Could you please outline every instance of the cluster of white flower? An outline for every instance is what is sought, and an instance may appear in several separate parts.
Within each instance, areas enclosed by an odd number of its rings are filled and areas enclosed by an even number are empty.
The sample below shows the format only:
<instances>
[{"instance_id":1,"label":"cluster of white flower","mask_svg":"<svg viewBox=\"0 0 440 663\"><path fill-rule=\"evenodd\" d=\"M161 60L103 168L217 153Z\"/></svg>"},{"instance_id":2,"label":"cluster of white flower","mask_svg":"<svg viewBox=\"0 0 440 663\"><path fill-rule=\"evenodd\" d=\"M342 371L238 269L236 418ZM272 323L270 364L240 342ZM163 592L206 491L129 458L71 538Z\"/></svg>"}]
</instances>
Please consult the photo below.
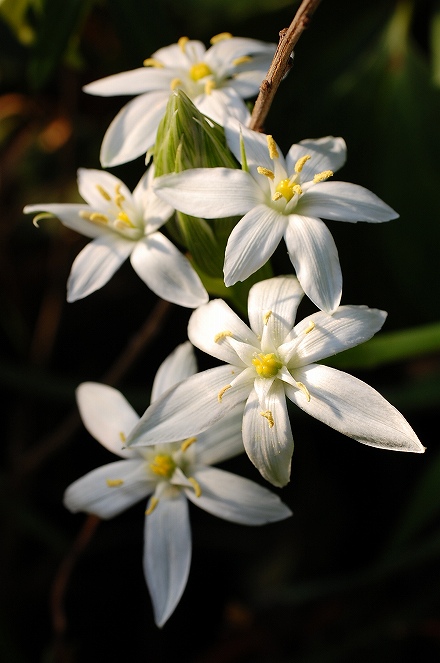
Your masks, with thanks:
<instances>
[{"instance_id":1,"label":"cluster of white flower","mask_svg":"<svg viewBox=\"0 0 440 663\"><path fill-rule=\"evenodd\" d=\"M194 309L189 322L188 337L162 364L153 383L151 404L140 419L118 390L101 384L83 383L77 390L78 405L85 427L99 442L122 459L99 468L73 483L65 493L65 504L72 512L84 511L109 519L150 494L146 510L144 568L158 626L162 626L173 612L185 588L190 567L191 543L187 499L217 516L240 524L259 525L287 518L292 512L271 492L253 482L210 466L245 451L262 476L277 487L289 483L293 441L285 396L303 410L347 436L374 447L422 453L424 448L402 415L372 388L352 376L316 362L370 339L382 327L387 313L363 306L341 306L342 278L336 246L322 219L378 223L397 218L397 214L371 192L357 185L329 180L346 159L346 147L342 138L326 137L293 145L284 159L273 137L251 131L245 99L256 95L275 51L274 45L219 34L207 51L200 42L181 38L177 44L157 50L138 70L114 75L86 86L86 92L98 95L138 95L121 110L108 128L102 146L101 161L104 168L132 160L156 145L156 134L171 95L183 91L214 128L218 123L224 130L225 148L237 161L237 167L189 168L155 177L152 164L132 193L121 180L106 171L80 169L77 182L84 204L40 204L27 206L24 211L57 216L63 224L93 239L74 260L66 291L69 302L86 296L105 285L128 255L137 274L160 298ZM247 279L268 261L283 236L296 274L259 281L248 291L249 328L222 299L211 300L192 264L159 230L175 212L206 219L242 216L229 236L224 257L224 280L226 287ZM222 366L197 373L192 345L224 362ZM319 310L295 325L297 309L304 292Z\"/></svg>"}]
</instances>

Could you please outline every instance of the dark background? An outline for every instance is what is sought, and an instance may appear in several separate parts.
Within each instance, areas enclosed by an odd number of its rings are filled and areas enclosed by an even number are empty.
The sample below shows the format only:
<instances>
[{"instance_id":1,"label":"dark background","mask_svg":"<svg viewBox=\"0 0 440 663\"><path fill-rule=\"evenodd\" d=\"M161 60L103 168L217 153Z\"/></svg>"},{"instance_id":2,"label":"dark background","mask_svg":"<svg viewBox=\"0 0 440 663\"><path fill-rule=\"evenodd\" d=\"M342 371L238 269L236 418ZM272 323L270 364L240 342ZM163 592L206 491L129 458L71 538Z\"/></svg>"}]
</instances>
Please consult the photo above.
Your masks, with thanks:
<instances>
[{"instance_id":1,"label":"dark background","mask_svg":"<svg viewBox=\"0 0 440 663\"><path fill-rule=\"evenodd\" d=\"M74 388L84 380L111 381L143 412L157 367L171 350L186 339L187 310L160 304L126 263L104 288L74 305L65 302L65 285L73 259L88 240L48 220L38 231L22 213L23 205L35 202L77 202L76 169L97 166L103 132L126 99L85 96L81 86L105 75L135 68L155 50L185 35L208 43L211 36L226 30L236 35L277 42L279 30L289 25L298 4L280 0L202 0L152 2L147 0L43 0L39 2L6 0L0 10L0 133L1 203L0 226L0 376L4 429L1 448L0 505L2 517L0 627L0 659L8 663L77 663L125 661L216 663L440 661L440 462L438 444L438 409L440 401L440 332L431 349L417 346L404 361L383 360L374 370L352 365L352 372L382 392L405 415L428 450L423 456L387 452L363 446L292 409L292 427L296 444L290 485L279 493L295 514L290 520L261 528L246 528L221 521L191 506L194 553L189 583L180 605L162 630L156 629L142 572L143 503L99 526L84 515L70 515L61 504L68 483L112 458L83 429L75 409ZM385 225L328 223L338 247L344 278L343 303L364 304L389 311L384 333L430 325L440 320L438 277L440 226L440 111L440 2L322 0L311 26L298 43L293 69L278 92L265 126L285 151L297 140L331 134L345 137L349 159L338 177L370 188L401 214L401 218ZM112 170L132 187L143 172L142 159ZM245 456L224 464L224 468L264 483ZM282 246L273 265L275 273L292 271Z\"/></svg>"}]
</instances>

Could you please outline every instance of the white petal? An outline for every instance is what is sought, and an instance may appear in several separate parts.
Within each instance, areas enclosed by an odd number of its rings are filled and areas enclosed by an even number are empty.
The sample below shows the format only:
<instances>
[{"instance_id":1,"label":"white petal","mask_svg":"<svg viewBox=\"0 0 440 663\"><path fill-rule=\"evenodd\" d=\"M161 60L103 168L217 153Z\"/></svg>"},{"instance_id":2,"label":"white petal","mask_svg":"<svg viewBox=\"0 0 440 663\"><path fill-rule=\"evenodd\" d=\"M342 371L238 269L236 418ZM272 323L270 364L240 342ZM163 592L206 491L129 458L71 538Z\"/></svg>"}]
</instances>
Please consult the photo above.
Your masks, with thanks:
<instances>
[{"instance_id":1,"label":"white petal","mask_svg":"<svg viewBox=\"0 0 440 663\"><path fill-rule=\"evenodd\" d=\"M132 240L127 240L113 233L95 239L80 252L73 263L67 286L67 301L72 302L85 297L105 285L130 254L136 244Z\"/></svg>"},{"instance_id":2,"label":"white petal","mask_svg":"<svg viewBox=\"0 0 440 663\"><path fill-rule=\"evenodd\" d=\"M157 197L153 189L154 167L155 166L151 165L139 182L133 192L133 198L137 208L141 211L144 221L146 234L153 232L166 223L173 213L174 209L169 205Z\"/></svg>"},{"instance_id":3,"label":"white petal","mask_svg":"<svg viewBox=\"0 0 440 663\"><path fill-rule=\"evenodd\" d=\"M286 231L285 238L291 261L294 266L299 281L305 293L317 307L330 313L339 305L342 292L342 278L337 250L332 236L323 222L319 219L294 214L289 217L289 223Z\"/></svg>"},{"instance_id":4,"label":"white petal","mask_svg":"<svg viewBox=\"0 0 440 663\"><path fill-rule=\"evenodd\" d=\"M302 141L298 144L292 145L286 158L289 173L292 174L297 160L306 155L310 155L312 158L305 163L301 172L301 181L305 182L313 180L314 175L322 172L328 170L335 172L343 166L346 160L346 145L344 140L340 137L327 136L319 139L307 139Z\"/></svg>"},{"instance_id":5,"label":"white petal","mask_svg":"<svg viewBox=\"0 0 440 663\"><path fill-rule=\"evenodd\" d=\"M204 432L198 435L195 449L197 454L197 462L203 465L212 465L226 460L245 452L242 437L242 423L244 407L244 402L236 406L233 411L229 413L218 422L209 428Z\"/></svg>"},{"instance_id":6,"label":"white petal","mask_svg":"<svg viewBox=\"0 0 440 663\"><path fill-rule=\"evenodd\" d=\"M92 209L100 211L106 214L109 206L109 201L104 198L98 187L106 191L109 196L114 199L117 192L119 192L129 204L132 203L132 195L129 189L120 179L105 171L94 169L86 169L80 168L78 171L78 190L83 199L89 204Z\"/></svg>"},{"instance_id":7,"label":"white petal","mask_svg":"<svg viewBox=\"0 0 440 663\"><path fill-rule=\"evenodd\" d=\"M108 128L103 140L100 157L101 163L104 167L115 166L132 160L143 154L154 144L159 123L164 114L169 93L160 91L147 93L133 99L121 109Z\"/></svg>"},{"instance_id":8,"label":"white petal","mask_svg":"<svg viewBox=\"0 0 440 663\"><path fill-rule=\"evenodd\" d=\"M249 122L250 114L248 108L239 95L232 89L224 88L222 89L215 89L209 94L204 94L194 100L195 105L203 114L212 119L219 124L223 126L228 117L233 117L243 123Z\"/></svg>"},{"instance_id":9,"label":"white petal","mask_svg":"<svg viewBox=\"0 0 440 663\"><path fill-rule=\"evenodd\" d=\"M224 278L226 287L233 285L238 281L243 281L265 264L277 247L285 231L288 218L264 204L260 204L249 211L235 227L229 237L225 253Z\"/></svg>"},{"instance_id":10,"label":"white petal","mask_svg":"<svg viewBox=\"0 0 440 663\"><path fill-rule=\"evenodd\" d=\"M292 276L269 279L258 283L250 288L248 302L248 312L251 327L259 337L263 337L263 330L266 326L276 348L281 344L292 329L294 324L298 305L303 297L304 293L297 279ZM267 351L262 347L263 352ZM271 312L270 316L266 315Z\"/></svg>"},{"instance_id":11,"label":"white petal","mask_svg":"<svg viewBox=\"0 0 440 663\"><path fill-rule=\"evenodd\" d=\"M196 373L197 369L196 361L192 345L188 341L177 346L173 352L163 361L158 370L154 379L151 396L151 403L156 400L172 386Z\"/></svg>"},{"instance_id":12,"label":"white petal","mask_svg":"<svg viewBox=\"0 0 440 663\"><path fill-rule=\"evenodd\" d=\"M133 431L127 442L133 446L147 446L162 442L169 442L184 439L204 431L232 410L237 404L246 400L250 388L245 384L227 391L219 403L218 394L226 385L230 384L232 376L230 366L221 366L197 374L180 383L169 390L148 408Z\"/></svg>"},{"instance_id":13,"label":"white petal","mask_svg":"<svg viewBox=\"0 0 440 663\"><path fill-rule=\"evenodd\" d=\"M234 118L225 123L225 133L228 145L237 160L241 163L241 135L243 138L247 163L250 172L257 182L263 183L267 178L257 172L257 167L262 167L272 171L274 170L274 161L270 157L267 141L267 135L253 131L239 124ZM278 149L279 157L275 160L281 168L285 169L286 165L281 150Z\"/></svg>"},{"instance_id":14,"label":"white petal","mask_svg":"<svg viewBox=\"0 0 440 663\"><path fill-rule=\"evenodd\" d=\"M243 440L246 451L250 459L265 479L277 486L283 486L289 483L291 459L293 451L293 439L287 410L284 387L280 381L276 379L266 399L267 407L273 418L273 426L271 427L267 418L262 416L262 412L256 392L252 391L246 404L243 421Z\"/></svg>"},{"instance_id":15,"label":"white petal","mask_svg":"<svg viewBox=\"0 0 440 663\"><path fill-rule=\"evenodd\" d=\"M222 67L227 67L235 71L234 61L246 55L253 56L264 56L266 65L264 68L263 75L267 72L276 48L274 44L264 42L248 38L236 37L222 40L211 46L206 53L204 60L214 70L218 73ZM248 65L252 69L254 57Z\"/></svg>"},{"instance_id":16,"label":"white petal","mask_svg":"<svg viewBox=\"0 0 440 663\"><path fill-rule=\"evenodd\" d=\"M200 307L191 315L188 326L188 337L193 344L201 350L229 364L240 366L246 365L238 357L236 352L228 340L231 336L237 340L259 349L259 342L257 337L229 306L222 300L212 300L207 304Z\"/></svg>"},{"instance_id":17,"label":"white petal","mask_svg":"<svg viewBox=\"0 0 440 663\"><path fill-rule=\"evenodd\" d=\"M175 609L180 600L186 586L190 568L191 556L191 534L187 501L184 495L180 493L174 498L160 500L153 512L146 517L145 525L144 572L153 605L156 624L160 627L164 625Z\"/></svg>"},{"instance_id":18,"label":"white petal","mask_svg":"<svg viewBox=\"0 0 440 663\"><path fill-rule=\"evenodd\" d=\"M257 185L249 173L228 168L198 168L162 176L156 179L154 185L157 195L175 208L187 214L207 218L223 218L231 216L244 214L264 200L263 192Z\"/></svg>"},{"instance_id":19,"label":"white petal","mask_svg":"<svg viewBox=\"0 0 440 663\"><path fill-rule=\"evenodd\" d=\"M205 467L197 470L193 475L201 487L201 494L198 498L191 489L185 489L186 496L195 504L206 511L226 520L245 525L261 525L282 520L292 515L290 509L282 503L278 496L268 490L249 480L215 468Z\"/></svg>"},{"instance_id":20,"label":"white petal","mask_svg":"<svg viewBox=\"0 0 440 663\"><path fill-rule=\"evenodd\" d=\"M203 43L197 40L188 40L183 48L177 43L159 49L153 53L151 57L160 61L167 68L172 68L178 74L180 68L188 68L192 64L204 60L206 49Z\"/></svg>"},{"instance_id":21,"label":"white petal","mask_svg":"<svg viewBox=\"0 0 440 663\"><path fill-rule=\"evenodd\" d=\"M77 403L82 420L89 433L107 449L123 458L132 457L137 455L134 451L125 447L124 440L136 425L139 420L139 416L121 393L117 390L107 385L93 382L86 382L79 385L76 391Z\"/></svg>"},{"instance_id":22,"label":"white petal","mask_svg":"<svg viewBox=\"0 0 440 663\"><path fill-rule=\"evenodd\" d=\"M85 204L48 204L42 203L40 204L27 205L24 209L24 213L35 213L43 211L52 214L58 218L64 226L69 228L87 237L94 238L99 236L113 234L104 226L93 223L81 217L80 212L84 211L89 212L93 211Z\"/></svg>"},{"instance_id":23,"label":"white petal","mask_svg":"<svg viewBox=\"0 0 440 663\"><path fill-rule=\"evenodd\" d=\"M166 69L151 67L144 67L112 75L88 84L83 87L83 91L89 94L101 96L139 95L154 90L165 90L169 91L172 78L176 75L173 72Z\"/></svg>"},{"instance_id":24,"label":"white petal","mask_svg":"<svg viewBox=\"0 0 440 663\"><path fill-rule=\"evenodd\" d=\"M360 186L344 182L321 182L310 188L303 196L298 203L297 212L304 215L322 217L327 219L351 222L363 221L380 223L398 218L398 214L373 193Z\"/></svg>"},{"instance_id":25,"label":"white petal","mask_svg":"<svg viewBox=\"0 0 440 663\"><path fill-rule=\"evenodd\" d=\"M104 519L108 519L114 517L145 497L154 490L155 484L148 481L144 468L144 461L131 459L114 462L98 468L87 474L73 483L66 489L63 502L65 507L74 513L81 511L94 514Z\"/></svg>"},{"instance_id":26,"label":"white petal","mask_svg":"<svg viewBox=\"0 0 440 663\"><path fill-rule=\"evenodd\" d=\"M188 259L161 233L155 232L139 241L136 246L131 256L131 263L136 272L152 291L164 300L190 308L194 308L207 302L209 297L197 274Z\"/></svg>"},{"instance_id":27,"label":"white petal","mask_svg":"<svg viewBox=\"0 0 440 663\"><path fill-rule=\"evenodd\" d=\"M387 316L386 312L362 306L340 306L330 315L321 311L309 316L296 325L291 335L291 340L287 337L285 346L279 347L279 353L287 364L293 357L291 366L301 366L315 362L360 344L370 339L383 325Z\"/></svg>"},{"instance_id":28,"label":"white petal","mask_svg":"<svg viewBox=\"0 0 440 663\"><path fill-rule=\"evenodd\" d=\"M424 449L414 432L402 415L372 387L348 374L326 366L312 364L305 367L292 370L293 377L304 384L310 393L309 402L301 390L296 390L286 385L286 393L289 398L307 413L338 431L363 443L371 446L393 450L421 453Z\"/></svg>"}]
</instances>

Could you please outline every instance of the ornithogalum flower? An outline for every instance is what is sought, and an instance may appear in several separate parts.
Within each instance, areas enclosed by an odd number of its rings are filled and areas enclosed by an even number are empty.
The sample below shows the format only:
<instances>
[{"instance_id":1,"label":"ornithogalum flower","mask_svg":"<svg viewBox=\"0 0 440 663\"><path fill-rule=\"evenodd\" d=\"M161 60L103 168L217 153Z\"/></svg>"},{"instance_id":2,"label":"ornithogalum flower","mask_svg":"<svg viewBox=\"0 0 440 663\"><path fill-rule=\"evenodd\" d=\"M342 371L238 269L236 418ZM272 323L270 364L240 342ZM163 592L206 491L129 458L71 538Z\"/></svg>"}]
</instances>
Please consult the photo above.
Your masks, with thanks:
<instances>
[{"instance_id":1,"label":"ornithogalum flower","mask_svg":"<svg viewBox=\"0 0 440 663\"><path fill-rule=\"evenodd\" d=\"M161 627L174 611L186 586L191 560L191 537L187 499L214 515L239 524L259 525L284 519L291 515L290 510L274 494L249 480L210 466L243 452L241 426L242 408L238 408L217 425L203 433L177 442L133 449L125 448L125 440L140 419L120 392L106 385L94 383L82 383L77 390L77 400L83 422L90 433L104 446L122 459L94 470L69 486L65 492L64 503L72 512L85 511L106 519L113 517L150 495L145 517L144 573L152 600L156 624ZM196 368L192 346L187 342L176 349L160 367L153 384L152 401L157 399L177 382L193 374ZM181 412L182 422L186 422L186 413Z\"/></svg>"},{"instance_id":2,"label":"ornithogalum flower","mask_svg":"<svg viewBox=\"0 0 440 663\"><path fill-rule=\"evenodd\" d=\"M160 49L144 62L143 68L117 74L86 85L84 89L87 93L100 96L139 95L122 108L107 130L101 147L101 162L103 166L112 166L129 161L145 153L155 142L157 129L164 112L171 91L179 87L186 93L200 111L222 126L226 116L233 116L245 123L250 115L243 100L256 95L275 51L275 46L252 39L232 37L229 33L222 33L211 40L212 45L207 51L201 42L182 37L177 43Z\"/></svg>"},{"instance_id":3,"label":"ornithogalum flower","mask_svg":"<svg viewBox=\"0 0 440 663\"><path fill-rule=\"evenodd\" d=\"M78 184L79 192L87 204L35 204L24 207L25 214L40 211L57 216L65 226L94 239L79 254L73 263L67 286L67 298L69 302L83 298L105 285L124 261L130 256L131 263L136 272L155 294L168 301L193 309L208 300L208 295L191 264L171 242L158 230L173 214L173 208L156 197L152 189L153 167L149 168L132 193L121 180L104 171L84 169L78 170Z\"/></svg>"},{"instance_id":4,"label":"ornithogalum flower","mask_svg":"<svg viewBox=\"0 0 440 663\"><path fill-rule=\"evenodd\" d=\"M251 460L264 477L275 485L281 486L289 482L293 440L286 404L286 397L307 413L344 434L370 446L401 451L423 452L424 448L403 416L376 391L363 382L341 371L315 363L369 339L380 329L387 313L362 306L341 306L331 315L319 311L294 326L297 308L303 294L297 278L277 277L254 285L250 290L248 305L250 328L235 314L223 300L214 300L194 311L189 322L188 335L194 345L227 364L195 375L175 387L149 407L127 441L129 445L143 446L175 436L178 430L183 436L194 430L195 420L199 430L203 430L223 417L240 403L245 403L242 432L245 449ZM182 425L182 411L190 424Z\"/></svg>"},{"instance_id":5,"label":"ornithogalum flower","mask_svg":"<svg viewBox=\"0 0 440 663\"><path fill-rule=\"evenodd\" d=\"M269 259L283 236L299 281L307 296L322 310L332 312L341 303L342 279L337 250L333 238L321 218L352 222L362 221L385 222L398 216L390 207L365 188L350 183L327 181L346 160L346 147L343 138L327 137L315 140L306 140L292 146L285 160L273 138L238 126L237 122L229 122L225 128L228 145L244 169L238 170L223 168L191 170L158 178L155 184L158 195L184 213L207 218L220 218L245 214L230 235L226 249L224 269L225 285L230 286L249 277Z\"/></svg>"}]
</instances>

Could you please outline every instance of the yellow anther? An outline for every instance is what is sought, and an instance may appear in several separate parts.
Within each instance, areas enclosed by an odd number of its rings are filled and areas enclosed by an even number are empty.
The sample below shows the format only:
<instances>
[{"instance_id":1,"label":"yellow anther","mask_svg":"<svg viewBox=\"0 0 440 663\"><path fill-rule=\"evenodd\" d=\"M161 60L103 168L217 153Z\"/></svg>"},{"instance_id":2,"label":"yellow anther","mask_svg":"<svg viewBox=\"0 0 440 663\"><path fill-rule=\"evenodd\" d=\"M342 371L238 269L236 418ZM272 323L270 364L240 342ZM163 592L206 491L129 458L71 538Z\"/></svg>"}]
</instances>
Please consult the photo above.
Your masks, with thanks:
<instances>
[{"instance_id":1,"label":"yellow anther","mask_svg":"<svg viewBox=\"0 0 440 663\"><path fill-rule=\"evenodd\" d=\"M150 501L149 505L145 512L146 517L147 516L151 514L155 509L156 508L159 501L157 498L153 497L152 497Z\"/></svg>"},{"instance_id":2,"label":"yellow anther","mask_svg":"<svg viewBox=\"0 0 440 663\"><path fill-rule=\"evenodd\" d=\"M234 66L238 66L252 61L254 59L250 56L245 56L247 55L239 57L232 61L232 63Z\"/></svg>"},{"instance_id":3,"label":"yellow anther","mask_svg":"<svg viewBox=\"0 0 440 663\"><path fill-rule=\"evenodd\" d=\"M307 401L309 402L311 398L310 393L305 385L301 382L297 381L296 384L297 387L303 392L306 397Z\"/></svg>"},{"instance_id":4,"label":"yellow anther","mask_svg":"<svg viewBox=\"0 0 440 663\"><path fill-rule=\"evenodd\" d=\"M267 135L267 144L270 158L273 159L279 158L279 155L275 141L272 136L273 135Z\"/></svg>"},{"instance_id":5,"label":"yellow anther","mask_svg":"<svg viewBox=\"0 0 440 663\"><path fill-rule=\"evenodd\" d=\"M205 62L199 62L192 65L189 71L190 78L194 81L197 81L213 73L210 68Z\"/></svg>"},{"instance_id":6,"label":"yellow anther","mask_svg":"<svg viewBox=\"0 0 440 663\"><path fill-rule=\"evenodd\" d=\"M330 177L333 176L333 171L329 170L326 170L321 172L314 175L313 182L316 183L324 181Z\"/></svg>"},{"instance_id":7,"label":"yellow anther","mask_svg":"<svg viewBox=\"0 0 440 663\"><path fill-rule=\"evenodd\" d=\"M121 192L121 184L117 184L115 188L115 203L117 207L121 207L122 204L125 200L125 198Z\"/></svg>"},{"instance_id":8,"label":"yellow anther","mask_svg":"<svg viewBox=\"0 0 440 663\"><path fill-rule=\"evenodd\" d=\"M260 415L264 417L267 421L270 428L272 428L274 425L274 421L272 412L269 410L265 410L267 411L260 412Z\"/></svg>"},{"instance_id":9,"label":"yellow anther","mask_svg":"<svg viewBox=\"0 0 440 663\"><path fill-rule=\"evenodd\" d=\"M184 53L185 51L186 44L188 43L189 39L189 38L185 36L181 36L183 37L180 37L177 43L182 52Z\"/></svg>"},{"instance_id":10,"label":"yellow anther","mask_svg":"<svg viewBox=\"0 0 440 663\"><path fill-rule=\"evenodd\" d=\"M226 330L218 333L214 336L214 342L217 343L224 338L228 337L232 337L233 335L231 331Z\"/></svg>"},{"instance_id":11,"label":"yellow anther","mask_svg":"<svg viewBox=\"0 0 440 663\"><path fill-rule=\"evenodd\" d=\"M182 85L182 80L177 77L172 79L170 85L170 89L173 91L177 88Z\"/></svg>"},{"instance_id":12,"label":"yellow anther","mask_svg":"<svg viewBox=\"0 0 440 663\"><path fill-rule=\"evenodd\" d=\"M221 389L218 394L218 402L222 402L222 399L224 394L227 390L231 388L232 385L227 385Z\"/></svg>"},{"instance_id":13,"label":"yellow anther","mask_svg":"<svg viewBox=\"0 0 440 663\"><path fill-rule=\"evenodd\" d=\"M120 433L119 431L119 435L121 442L125 444L126 440L126 438L125 434L121 431Z\"/></svg>"},{"instance_id":14,"label":"yellow anther","mask_svg":"<svg viewBox=\"0 0 440 663\"><path fill-rule=\"evenodd\" d=\"M143 66L148 67L164 68L164 65L158 60L154 58L148 58L143 61Z\"/></svg>"},{"instance_id":15,"label":"yellow anther","mask_svg":"<svg viewBox=\"0 0 440 663\"><path fill-rule=\"evenodd\" d=\"M102 186L98 184L96 187L98 191L101 195L106 201L110 201L111 200L111 196L108 193Z\"/></svg>"},{"instance_id":16,"label":"yellow anther","mask_svg":"<svg viewBox=\"0 0 440 663\"><path fill-rule=\"evenodd\" d=\"M212 37L210 40L211 45L218 43L218 42L223 40L232 38L232 34L228 32L222 32Z\"/></svg>"},{"instance_id":17,"label":"yellow anther","mask_svg":"<svg viewBox=\"0 0 440 663\"><path fill-rule=\"evenodd\" d=\"M259 166L257 168L257 172L273 180L275 176L274 177L274 173L270 170L266 168Z\"/></svg>"},{"instance_id":18,"label":"yellow anther","mask_svg":"<svg viewBox=\"0 0 440 663\"><path fill-rule=\"evenodd\" d=\"M275 377L278 372L282 367L282 363L279 361L274 353L264 354L260 353L253 358L252 362L256 369L257 374L261 377L266 378L270 378Z\"/></svg>"},{"instance_id":19,"label":"yellow anther","mask_svg":"<svg viewBox=\"0 0 440 663\"><path fill-rule=\"evenodd\" d=\"M118 487L122 485L123 485L124 481L125 480L119 479L107 479L106 482L108 487Z\"/></svg>"},{"instance_id":20,"label":"yellow anther","mask_svg":"<svg viewBox=\"0 0 440 663\"><path fill-rule=\"evenodd\" d=\"M204 86L204 90L205 94L210 95L213 90L217 87L214 79L210 79L208 80L207 80Z\"/></svg>"},{"instance_id":21,"label":"yellow anther","mask_svg":"<svg viewBox=\"0 0 440 663\"><path fill-rule=\"evenodd\" d=\"M292 186L292 190L294 194L301 195L303 192L301 186L298 184L293 184Z\"/></svg>"},{"instance_id":22,"label":"yellow anther","mask_svg":"<svg viewBox=\"0 0 440 663\"><path fill-rule=\"evenodd\" d=\"M276 202L276 201L280 200L283 196L280 192L275 192L273 196L272 195L272 200Z\"/></svg>"},{"instance_id":23,"label":"yellow anther","mask_svg":"<svg viewBox=\"0 0 440 663\"><path fill-rule=\"evenodd\" d=\"M162 454L157 454L152 463L148 464L150 468L156 475L170 479L176 467L175 461L173 459L170 455Z\"/></svg>"},{"instance_id":24,"label":"yellow anther","mask_svg":"<svg viewBox=\"0 0 440 663\"><path fill-rule=\"evenodd\" d=\"M263 315L263 324L266 325L267 325L270 318L272 314L272 311L270 310Z\"/></svg>"},{"instance_id":25,"label":"yellow anther","mask_svg":"<svg viewBox=\"0 0 440 663\"><path fill-rule=\"evenodd\" d=\"M295 193L294 189L294 185L291 184L289 179L283 179L277 184L276 189L276 193L281 195L276 199L278 200L281 196L285 198L288 203Z\"/></svg>"},{"instance_id":26,"label":"yellow anther","mask_svg":"<svg viewBox=\"0 0 440 663\"><path fill-rule=\"evenodd\" d=\"M189 438L188 438L181 443L181 448L182 452L184 452L193 444L197 441L197 437L191 437Z\"/></svg>"},{"instance_id":27,"label":"yellow anther","mask_svg":"<svg viewBox=\"0 0 440 663\"><path fill-rule=\"evenodd\" d=\"M200 486L196 479L192 477L188 477L188 480L192 486L194 490L195 494L196 497L200 497L202 493Z\"/></svg>"},{"instance_id":28,"label":"yellow anther","mask_svg":"<svg viewBox=\"0 0 440 663\"><path fill-rule=\"evenodd\" d=\"M307 161L311 159L311 155L304 155L304 156L298 159L294 167L294 169L296 173L300 173L303 169L304 166Z\"/></svg>"},{"instance_id":29,"label":"yellow anther","mask_svg":"<svg viewBox=\"0 0 440 663\"><path fill-rule=\"evenodd\" d=\"M128 216L125 212L119 212L117 217L119 221L120 221L127 226L131 228L135 228L135 226L132 222Z\"/></svg>"},{"instance_id":30,"label":"yellow anther","mask_svg":"<svg viewBox=\"0 0 440 663\"><path fill-rule=\"evenodd\" d=\"M304 334L309 334L315 327L315 323L312 321L310 321L308 327L305 329Z\"/></svg>"},{"instance_id":31,"label":"yellow anther","mask_svg":"<svg viewBox=\"0 0 440 663\"><path fill-rule=\"evenodd\" d=\"M107 216L103 214L95 212L92 213L91 212L88 218L89 218L89 220L95 223L102 223L106 224L110 222ZM88 217L84 216L80 213L80 215L84 217L82 218L86 218Z\"/></svg>"}]
</instances>

